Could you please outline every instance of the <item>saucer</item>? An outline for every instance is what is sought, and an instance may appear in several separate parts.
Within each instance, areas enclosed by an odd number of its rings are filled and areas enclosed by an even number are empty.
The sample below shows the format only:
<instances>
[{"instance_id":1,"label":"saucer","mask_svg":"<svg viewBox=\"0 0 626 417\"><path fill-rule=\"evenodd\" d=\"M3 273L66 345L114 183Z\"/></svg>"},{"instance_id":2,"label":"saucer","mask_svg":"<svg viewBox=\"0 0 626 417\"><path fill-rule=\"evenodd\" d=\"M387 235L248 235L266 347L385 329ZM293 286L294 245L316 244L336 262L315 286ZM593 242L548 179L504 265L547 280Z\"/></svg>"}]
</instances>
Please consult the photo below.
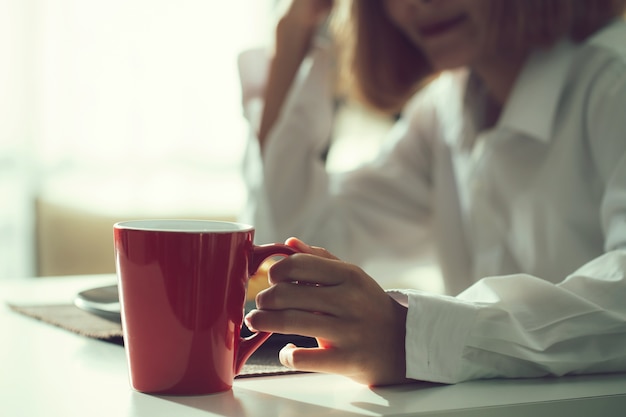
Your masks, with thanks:
<instances>
[{"instance_id":1,"label":"saucer","mask_svg":"<svg viewBox=\"0 0 626 417\"><path fill-rule=\"evenodd\" d=\"M100 317L114 322L121 323L121 318L118 285L109 285L107 286L98 287L79 292L74 298L74 303L77 307ZM275 333L267 341L271 343L293 343L299 346L308 347L312 347L317 346L316 339L297 335L287 335ZM244 315L256 308L255 301L246 301L244 308ZM241 337L247 337L253 334L243 323L241 331Z\"/></svg>"},{"instance_id":2,"label":"saucer","mask_svg":"<svg viewBox=\"0 0 626 417\"><path fill-rule=\"evenodd\" d=\"M118 285L110 285L89 289L81 292L76 295L74 299L74 304L78 307L93 314L111 321L121 323L120 305L119 300Z\"/></svg>"}]
</instances>

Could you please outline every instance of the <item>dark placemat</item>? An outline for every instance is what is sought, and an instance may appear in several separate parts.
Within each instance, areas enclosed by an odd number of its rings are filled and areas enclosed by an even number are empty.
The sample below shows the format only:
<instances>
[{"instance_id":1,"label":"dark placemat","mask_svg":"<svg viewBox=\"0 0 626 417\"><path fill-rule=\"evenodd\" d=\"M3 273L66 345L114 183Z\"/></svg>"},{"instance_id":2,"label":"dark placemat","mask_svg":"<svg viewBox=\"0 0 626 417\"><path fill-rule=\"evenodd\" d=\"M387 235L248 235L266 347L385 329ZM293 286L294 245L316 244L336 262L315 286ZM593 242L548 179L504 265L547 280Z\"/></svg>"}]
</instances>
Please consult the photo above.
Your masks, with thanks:
<instances>
[{"instance_id":1,"label":"dark placemat","mask_svg":"<svg viewBox=\"0 0 626 417\"><path fill-rule=\"evenodd\" d=\"M21 305L9 304L10 308L16 312L41 321L87 337L93 338L123 346L123 338L121 324L92 314L71 304L33 305ZM238 378L258 376L280 375L294 373L298 373L281 365L278 359L278 352L283 345L285 341L275 342L271 338L258 349L248 360Z\"/></svg>"}]
</instances>

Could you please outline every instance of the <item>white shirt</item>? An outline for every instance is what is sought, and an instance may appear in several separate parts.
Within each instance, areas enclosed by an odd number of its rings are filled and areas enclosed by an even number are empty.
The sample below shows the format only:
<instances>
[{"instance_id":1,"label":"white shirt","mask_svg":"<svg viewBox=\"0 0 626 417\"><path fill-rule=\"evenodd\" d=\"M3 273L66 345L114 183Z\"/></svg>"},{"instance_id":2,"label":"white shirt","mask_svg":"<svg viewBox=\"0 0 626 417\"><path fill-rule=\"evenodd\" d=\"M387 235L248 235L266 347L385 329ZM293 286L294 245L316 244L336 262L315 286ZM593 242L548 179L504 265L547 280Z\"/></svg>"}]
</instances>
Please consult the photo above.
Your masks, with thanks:
<instances>
[{"instance_id":1,"label":"white shirt","mask_svg":"<svg viewBox=\"0 0 626 417\"><path fill-rule=\"evenodd\" d=\"M551 49L534 52L526 63L494 128L481 129L484 92L479 82L465 71L444 73L417 96L391 133L389 144L374 162L349 173L328 175L319 156L332 129L332 61L326 48L315 48L302 67L280 117L269 136L262 162L255 137L250 140L245 162L245 175L251 197L243 218L257 227L257 241L281 241L290 236L324 247L345 260L358 263L377 256L410 256L431 241L436 246L448 296L406 290L389 293L408 307L406 331L407 378L450 383L484 377L523 377L626 370L626 23L618 20L580 45L564 40ZM256 100L247 93L244 79L244 107L252 120Z\"/></svg>"}]
</instances>

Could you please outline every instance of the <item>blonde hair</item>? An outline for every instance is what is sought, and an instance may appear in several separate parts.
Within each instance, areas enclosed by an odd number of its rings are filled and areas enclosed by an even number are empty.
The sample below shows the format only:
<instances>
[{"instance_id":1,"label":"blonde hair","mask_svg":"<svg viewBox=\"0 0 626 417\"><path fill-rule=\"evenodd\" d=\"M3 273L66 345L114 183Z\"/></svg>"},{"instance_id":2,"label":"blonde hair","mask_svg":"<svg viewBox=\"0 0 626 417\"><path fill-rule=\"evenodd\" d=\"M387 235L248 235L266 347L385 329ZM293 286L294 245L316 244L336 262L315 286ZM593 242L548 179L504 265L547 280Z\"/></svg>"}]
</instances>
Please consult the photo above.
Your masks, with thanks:
<instances>
[{"instance_id":1,"label":"blonde hair","mask_svg":"<svg viewBox=\"0 0 626 417\"><path fill-rule=\"evenodd\" d=\"M436 75L423 54L388 18L383 0L346 0L338 9L334 18L333 27L340 46L340 61L343 72L340 79L343 89L375 109L391 113L399 111L410 97ZM626 0L483 0L487 2L488 21L495 23L487 37L495 47L518 48L532 48L547 46L566 35L577 42L583 40L613 19L626 13Z\"/></svg>"}]
</instances>

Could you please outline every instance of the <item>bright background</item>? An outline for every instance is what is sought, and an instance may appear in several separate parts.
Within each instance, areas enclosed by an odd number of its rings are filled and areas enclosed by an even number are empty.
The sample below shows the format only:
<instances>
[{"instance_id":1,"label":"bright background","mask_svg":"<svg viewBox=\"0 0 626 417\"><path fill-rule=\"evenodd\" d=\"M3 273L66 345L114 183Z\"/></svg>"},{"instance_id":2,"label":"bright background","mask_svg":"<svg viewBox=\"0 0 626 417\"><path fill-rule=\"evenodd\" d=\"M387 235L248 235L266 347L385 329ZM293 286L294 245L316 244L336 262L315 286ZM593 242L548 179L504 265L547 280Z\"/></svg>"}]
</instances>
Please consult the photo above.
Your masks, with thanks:
<instances>
[{"instance_id":1,"label":"bright background","mask_svg":"<svg viewBox=\"0 0 626 417\"><path fill-rule=\"evenodd\" d=\"M271 43L276 0L0 0L0 279L38 276L107 273L114 271L112 247L112 223L125 219L158 217L235 219L247 196L239 173L248 127L242 115L236 56L243 50ZM330 170L349 169L373 157L391 122L352 104L343 108L338 117L337 136L327 164ZM405 271L410 271L413 264L405 265L381 263L369 273L394 278L394 283L403 282Z\"/></svg>"},{"instance_id":2,"label":"bright background","mask_svg":"<svg viewBox=\"0 0 626 417\"><path fill-rule=\"evenodd\" d=\"M247 127L242 118L236 56L242 49L267 43L270 32L272 0L0 0L0 277L32 275L38 273L37 257L41 237L37 228L41 215L48 215L50 206L114 218L157 215L230 215L240 206L245 194L238 173ZM42 237L53 242L55 236Z\"/></svg>"}]
</instances>

